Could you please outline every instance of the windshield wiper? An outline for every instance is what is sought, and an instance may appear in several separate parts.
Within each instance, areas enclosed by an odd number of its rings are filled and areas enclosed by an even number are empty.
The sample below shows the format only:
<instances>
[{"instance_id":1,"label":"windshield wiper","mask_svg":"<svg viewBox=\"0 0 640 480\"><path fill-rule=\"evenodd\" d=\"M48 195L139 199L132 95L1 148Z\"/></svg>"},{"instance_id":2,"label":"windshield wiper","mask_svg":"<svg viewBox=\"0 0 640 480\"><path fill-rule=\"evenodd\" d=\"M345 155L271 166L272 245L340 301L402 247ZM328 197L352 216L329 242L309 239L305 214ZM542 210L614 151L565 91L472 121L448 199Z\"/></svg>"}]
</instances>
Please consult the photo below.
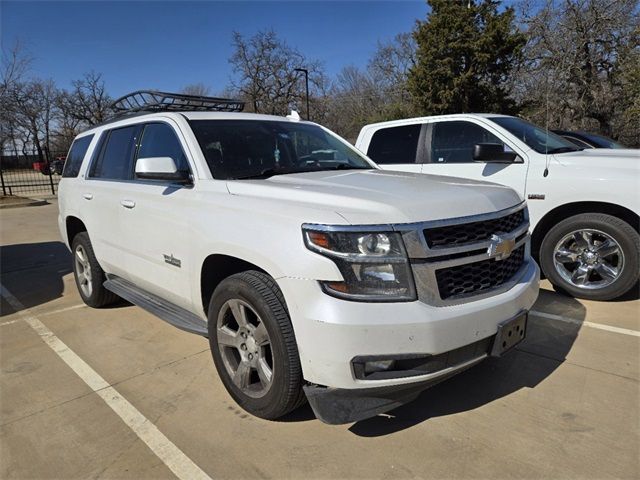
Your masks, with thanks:
<instances>
[{"instance_id":1,"label":"windshield wiper","mask_svg":"<svg viewBox=\"0 0 640 480\"><path fill-rule=\"evenodd\" d=\"M359 169L369 169L366 167L359 167L350 165L345 163L341 163L334 166L318 168L294 169L281 169L267 168L253 174L233 177L233 180L262 179L266 179L273 176L278 175L315 172L336 170Z\"/></svg>"},{"instance_id":2,"label":"windshield wiper","mask_svg":"<svg viewBox=\"0 0 640 480\"><path fill-rule=\"evenodd\" d=\"M547 151L548 154L566 153L568 152L579 151L583 150L582 148L564 147L561 147L553 149Z\"/></svg>"},{"instance_id":3,"label":"windshield wiper","mask_svg":"<svg viewBox=\"0 0 640 480\"><path fill-rule=\"evenodd\" d=\"M334 166L323 168L316 171L331 170L335 170L366 169L373 169L368 167L355 166L348 164L344 163L341 163Z\"/></svg>"},{"instance_id":4,"label":"windshield wiper","mask_svg":"<svg viewBox=\"0 0 640 480\"><path fill-rule=\"evenodd\" d=\"M275 175L289 173L293 173L291 172L281 170L277 170L273 168L266 168L257 173L252 174L243 176L237 176L232 179L237 180L244 180L249 179L268 178Z\"/></svg>"}]
</instances>

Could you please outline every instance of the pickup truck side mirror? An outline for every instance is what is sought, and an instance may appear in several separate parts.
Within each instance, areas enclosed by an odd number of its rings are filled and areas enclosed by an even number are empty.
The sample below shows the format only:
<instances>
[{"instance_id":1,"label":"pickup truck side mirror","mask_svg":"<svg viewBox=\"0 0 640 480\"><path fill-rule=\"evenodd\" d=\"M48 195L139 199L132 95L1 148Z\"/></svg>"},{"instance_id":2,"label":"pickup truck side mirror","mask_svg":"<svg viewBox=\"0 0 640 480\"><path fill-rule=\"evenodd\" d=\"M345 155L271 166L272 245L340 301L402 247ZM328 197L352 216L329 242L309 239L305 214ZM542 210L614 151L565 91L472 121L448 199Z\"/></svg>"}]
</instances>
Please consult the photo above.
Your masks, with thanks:
<instances>
[{"instance_id":1,"label":"pickup truck side mirror","mask_svg":"<svg viewBox=\"0 0 640 480\"><path fill-rule=\"evenodd\" d=\"M169 181L179 183L186 183L190 182L189 173L185 171L179 171L174 160L170 157L149 157L136 159L135 171L136 177L140 179L159 180Z\"/></svg>"},{"instance_id":2,"label":"pickup truck side mirror","mask_svg":"<svg viewBox=\"0 0 640 480\"><path fill-rule=\"evenodd\" d=\"M502 144L488 144L478 144L474 145L473 154L473 160L475 161L491 163L514 163L519 156L514 152L505 152Z\"/></svg>"}]
</instances>

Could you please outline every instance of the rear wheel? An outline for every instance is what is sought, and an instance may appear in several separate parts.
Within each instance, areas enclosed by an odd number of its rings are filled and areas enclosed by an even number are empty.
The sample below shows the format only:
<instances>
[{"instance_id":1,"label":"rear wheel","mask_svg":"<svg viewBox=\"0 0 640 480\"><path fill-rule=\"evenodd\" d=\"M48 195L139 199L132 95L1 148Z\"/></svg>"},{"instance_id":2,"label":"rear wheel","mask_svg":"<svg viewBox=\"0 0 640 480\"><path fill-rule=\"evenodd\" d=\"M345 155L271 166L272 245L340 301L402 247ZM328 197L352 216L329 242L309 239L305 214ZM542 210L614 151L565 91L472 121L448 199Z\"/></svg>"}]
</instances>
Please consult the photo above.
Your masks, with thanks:
<instances>
[{"instance_id":1,"label":"rear wheel","mask_svg":"<svg viewBox=\"0 0 640 480\"><path fill-rule=\"evenodd\" d=\"M626 293L637 284L640 270L640 238L637 232L628 224L619 218L604 214L593 213L576 215L560 222L549 231L542 241L540 253L540 261L543 271L551 283L575 297L596 300L608 300L616 298Z\"/></svg>"},{"instance_id":2,"label":"rear wheel","mask_svg":"<svg viewBox=\"0 0 640 480\"><path fill-rule=\"evenodd\" d=\"M74 238L72 242L73 264L74 276L79 293L84 303L91 307L98 308L106 306L113 303L119 299L118 296L104 288L103 284L106 279L105 275L96 258L87 232L80 232Z\"/></svg>"},{"instance_id":3,"label":"rear wheel","mask_svg":"<svg viewBox=\"0 0 640 480\"><path fill-rule=\"evenodd\" d=\"M274 280L266 274L256 271L247 271L230 277L221 282L212 295L208 315L210 345L215 365L222 381L228 392L241 407L253 415L267 419L276 419L299 407L305 400L302 388L302 373L294 333L282 294Z\"/></svg>"}]
</instances>

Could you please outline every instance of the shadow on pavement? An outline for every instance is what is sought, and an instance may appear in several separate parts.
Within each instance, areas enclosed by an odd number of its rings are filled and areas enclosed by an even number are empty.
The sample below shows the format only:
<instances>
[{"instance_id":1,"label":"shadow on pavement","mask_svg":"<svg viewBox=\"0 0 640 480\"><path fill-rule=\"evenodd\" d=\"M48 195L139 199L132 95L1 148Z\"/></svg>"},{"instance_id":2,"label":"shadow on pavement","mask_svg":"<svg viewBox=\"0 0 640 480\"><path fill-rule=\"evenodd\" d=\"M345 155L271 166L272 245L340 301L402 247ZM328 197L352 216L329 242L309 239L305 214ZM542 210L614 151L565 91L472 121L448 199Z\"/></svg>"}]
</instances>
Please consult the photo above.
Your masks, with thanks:
<instances>
[{"instance_id":1,"label":"shadow on pavement","mask_svg":"<svg viewBox=\"0 0 640 480\"><path fill-rule=\"evenodd\" d=\"M0 247L0 275L3 286L10 292L19 299L27 309L61 297L64 289L63 277L72 272L71 265L71 255L64 244L58 241L49 242L7 245ZM3 301L0 316L3 316L14 313L14 309Z\"/></svg>"},{"instance_id":2,"label":"shadow on pavement","mask_svg":"<svg viewBox=\"0 0 640 480\"><path fill-rule=\"evenodd\" d=\"M59 241L7 245L0 247L0 280L3 286L12 294L19 299L21 304L26 308L31 308L44 304L61 297L64 292L64 284L63 277L72 273L72 256L66 246ZM2 298L0 304L0 317L15 313L15 309ZM116 308L131 305L123 300L105 308ZM75 284L71 284L75 290Z\"/></svg>"},{"instance_id":3,"label":"shadow on pavement","mask_svg":"<svg viewBox=\"0 0 640 480\"><path fill-rule=\"evenodd\" d=\"M581 327L580 325L530 316L526 339L511 352L500 358L490 358L479 365L425 391L414 401L383 415L355 423L348 429L357 436L370 437L382 436L406 429L434 417L444 416L472 410L511 394L523 388L534 388L550 375L563 363L573 344ZM567 317L583 322L586 313L584 306L574 299L546 291L541 291L541 296L535 308L544 308L545 303L553 303L555 312L562 311Z\"/></svg>"}]
</instances>

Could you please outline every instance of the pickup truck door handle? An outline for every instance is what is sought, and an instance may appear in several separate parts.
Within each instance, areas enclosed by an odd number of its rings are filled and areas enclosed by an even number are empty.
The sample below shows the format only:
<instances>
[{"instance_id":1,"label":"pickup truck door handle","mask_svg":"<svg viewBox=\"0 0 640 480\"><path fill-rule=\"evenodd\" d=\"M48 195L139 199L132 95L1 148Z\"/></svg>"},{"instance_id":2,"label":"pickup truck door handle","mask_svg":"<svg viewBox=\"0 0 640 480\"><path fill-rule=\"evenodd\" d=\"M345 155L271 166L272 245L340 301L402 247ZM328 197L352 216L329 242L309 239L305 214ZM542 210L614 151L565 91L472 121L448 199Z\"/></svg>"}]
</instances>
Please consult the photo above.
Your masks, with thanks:
<instances>
[{"instance_id":1,"label":"pickup truck door handle","mask_svg":"<svg viewBox=\"0 0 640 480\"><path fill-rule=\"evenodd\" d=\"M83 193L83 197L85 200L89 200L93 199L93 194L89 193L85 193L84 195Z\"/></svg>"},{"instance_id":2,"label":"pickup truck door handle","mask_svg":"<svg viewBox=\"0 0 640 480\"><path fill-rule=\"evenodd\" d=\"M131 209L135 207L135 202L131 200L121 200L121 205L126 208Z\"/></svg>"}]
</instances>

